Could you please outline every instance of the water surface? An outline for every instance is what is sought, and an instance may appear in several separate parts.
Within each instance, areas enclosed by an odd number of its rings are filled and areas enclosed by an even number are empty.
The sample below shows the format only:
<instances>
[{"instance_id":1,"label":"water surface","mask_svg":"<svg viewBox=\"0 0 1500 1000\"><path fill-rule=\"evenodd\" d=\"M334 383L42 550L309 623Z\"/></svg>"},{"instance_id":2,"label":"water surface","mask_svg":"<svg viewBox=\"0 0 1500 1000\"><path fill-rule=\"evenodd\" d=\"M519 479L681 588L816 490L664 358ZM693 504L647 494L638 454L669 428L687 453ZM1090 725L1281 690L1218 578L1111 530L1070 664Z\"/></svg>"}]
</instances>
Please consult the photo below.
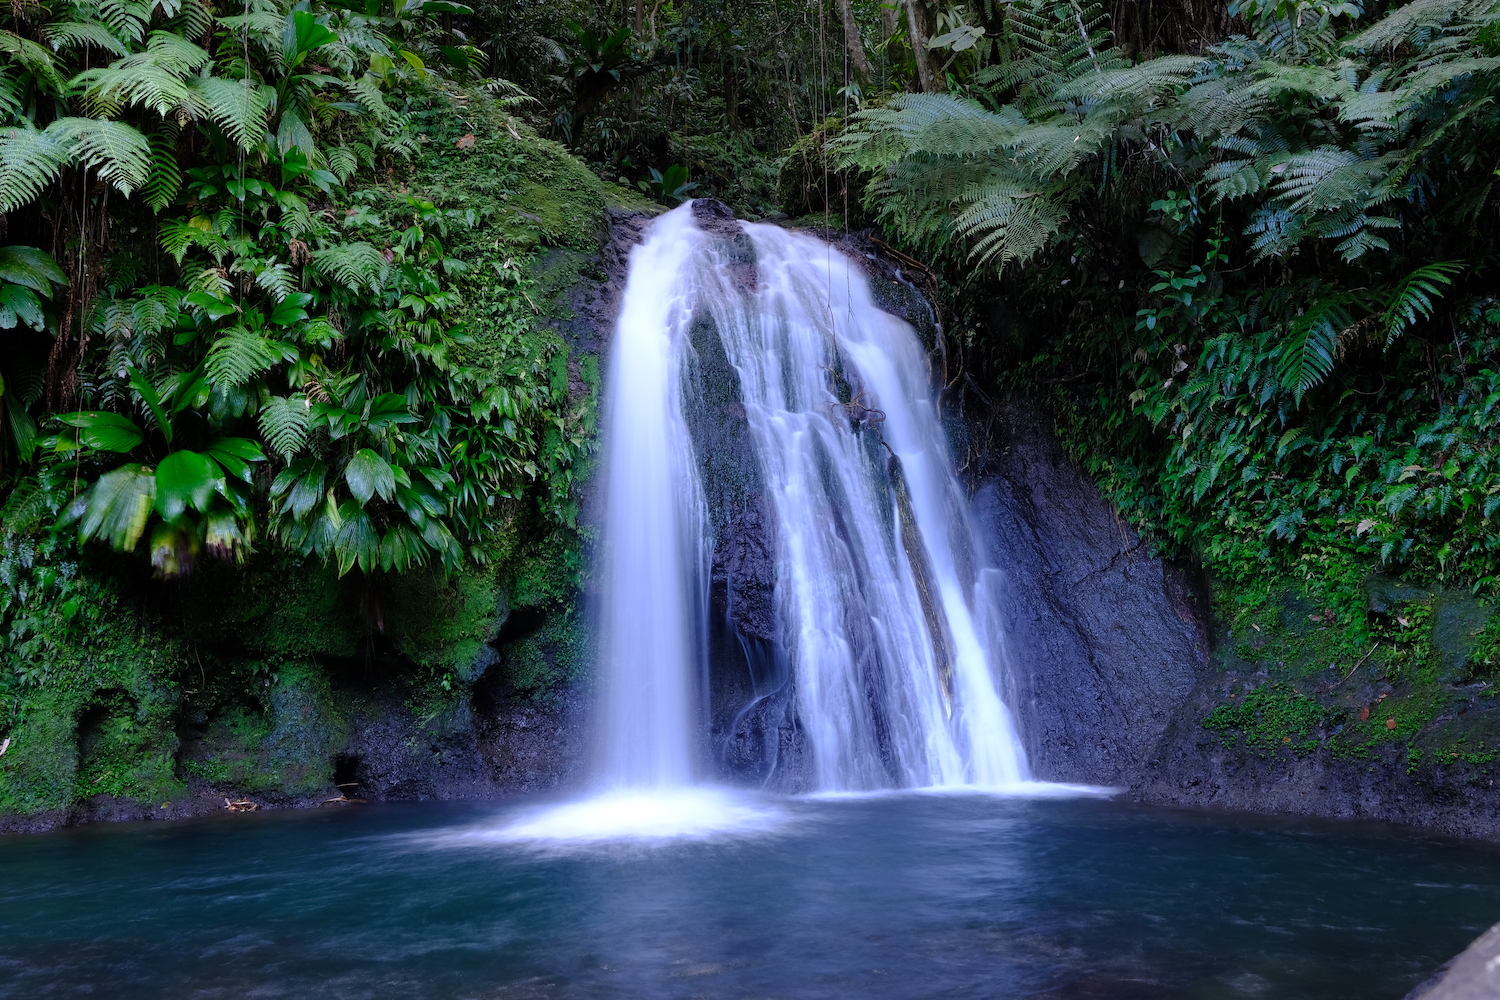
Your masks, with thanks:
<instances>
[{"instance_id":1,"label":"water surface","mask_svg":"<svg viewBox=\"0 0 1500 1000\"><path fill-rule=\"evenodd\" d=\"M1500 857L1491 849L1372 829L1175 813L1089 799L1035 800L973 795L906 795L762 802L763 822L746 834L676 842L561 845L490 838L537 804L366 806L331 812L236 815L184 823L106 827L0 840L0 997L513 998L1047 998L1057 1000L1397 998L1500 916Z\"/></svg>"}]
</instances>

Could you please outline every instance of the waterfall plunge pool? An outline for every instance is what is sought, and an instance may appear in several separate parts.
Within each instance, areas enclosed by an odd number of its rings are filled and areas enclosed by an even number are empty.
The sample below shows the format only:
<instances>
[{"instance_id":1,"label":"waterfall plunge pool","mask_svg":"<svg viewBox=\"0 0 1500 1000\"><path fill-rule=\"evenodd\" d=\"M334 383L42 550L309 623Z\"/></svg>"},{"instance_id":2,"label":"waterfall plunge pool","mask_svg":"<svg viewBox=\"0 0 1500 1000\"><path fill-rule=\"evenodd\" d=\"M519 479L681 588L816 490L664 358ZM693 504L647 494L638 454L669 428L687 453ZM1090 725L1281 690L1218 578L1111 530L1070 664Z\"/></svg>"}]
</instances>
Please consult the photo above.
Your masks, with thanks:
<instances>
[{"instance_id":1,"label":"waterfall plunge pool","mask_svg":"<svg viewBox=\"0 0 1500 1000\"><path fill-rule=\"evenodd\" d=\"M239 815L173 824L91 828L0 841L0 997L240 998L808 998L1046 998L1052 1000L1211 1000L1215 998L1397 998L1496 919L1500 904L1500 858L1493 849L1376 828L1183 813L1102 800L917 793L844 798L740 800L743 808L776 821L699 839L602 841L589 845L482 836L545 814L546 802L375 805L334 812Z\"/></svg>"}]
</instances>

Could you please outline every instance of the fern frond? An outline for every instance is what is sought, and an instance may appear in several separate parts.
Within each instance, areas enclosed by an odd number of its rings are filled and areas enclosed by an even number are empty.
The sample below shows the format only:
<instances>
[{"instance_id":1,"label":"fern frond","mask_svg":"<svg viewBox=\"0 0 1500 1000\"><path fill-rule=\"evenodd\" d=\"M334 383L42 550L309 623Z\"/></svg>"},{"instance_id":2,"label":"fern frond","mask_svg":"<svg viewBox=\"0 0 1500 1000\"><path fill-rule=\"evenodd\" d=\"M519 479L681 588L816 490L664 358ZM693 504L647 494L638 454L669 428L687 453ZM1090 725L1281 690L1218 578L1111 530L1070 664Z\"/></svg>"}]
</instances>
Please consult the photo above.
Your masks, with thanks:
<instances>
[{"instance_id":1,"label":"fern frond","mask_svg":"<svg viewBox=\"0 0 1500 1000\"><path fill-rule=\"evenodd\" d=\"M8 56L10 61L33 74L44 90L60 96L66 89L67 85L58 67L54 55L41 45L10 31L0 30L0 52Z\"/></svg>"},{"instance_id":2,"label":"fern frond","mask_svg":"<svg viewBox=\"0 0 1500 1000\"><path fill-rule=\"evenodd\" d=\"M128 55L131 49L105 25L95 21L83 22L55 22L45 26L44 35L53 49L60 52L92 46L121 57Z\"/></svg>"},{"instance_id":3,"label":"fern frond","mask_svg":"<svg viewBox=\"0 0 1500 1000\"><path fill-rule=\"evenodd\" d=\"M257 85L247 80L234 80L211 76L200 76L189 82L198 108L218 125L224 134L243 149L249 149L258 144L266 135L268 114L274 99L274 89L267 85Z\"/></svg>"},{"instance_id":4,"label":"fern frond","mask_svg":"<svg viewBox=\"0 0 1500 1000\"><path fill-rule=\"evenodd\" d=\"M116 34L134 42L139 42L144 38L145 30L151 19L151 8L149 4L132 2L128 0L101 0L98 7L100 15Z\"/></svg>"},{"instance_id":5,"label":"fern frond","mask_svg":"<svg viewBox=\"0 0 1500 1000\"><path fill-rule=\"evenodd\" d=\"M151 150L147 138L127 123L103 119L70 117L59 119L49 124L44 133L72 147L74 153L82 163L96 170L100 177L128 196L145 182L149 175Z\"/></svg>"},{"instance_id":6,"label":"fern frond","mask_svg":"<svg viewBox=\"0 0 1500 1000\"><path fill-rule=\"evenodd\" d=\"M1306 392L1322 382L1332 370L1338 353L1340 337L1354 325L1348 310L1348 295L1333 295L1316 302L1300 317L1291 324L1288 340L1283 346L1278 366L1282 387L1293 394L1299 402Z\"/></svg>"},{"instance_id":7,"label":"fern frond","mask_svg":"<svg viewBox=\"0 0 1500 1000\"><path fill-rule=\"evenodd\" d=\"M351 289L369 288L375 290L383 278L388 265L383 253L371 244L360 242L336 245L312 252L310 265L316 274L339 282Z\"/></svg>"},{"instance_id":8,"label":"fern frond","mask_svg":"<svg viewBox=\"0 0 1500 1000\"><path fill-rule=\"evenodd\" d=\"M59 175L64 165L72 159L70 150L56 135L37 130L28 123L23 126L0 129L0 214L9 213L37 199Z\"/></svg>"},{"instance_id":9,"label":"fern frond","mask_svg":"<svg viewBox=\"0 0 1500 1000\"><path fill-rule=\"evenodd\" d=\"M1406 329L1433 315L1436 300L1442 296L1446 287L1451 285L1455 277L1465 269L1466 265L1458 261L1438 261L1418 267L1407 275L1391 290L1382 319L1382 325L1386 332L1386 347L1390 345L1404 333Z\"/></svg>"},{"instance_id":10,"label":"fern frond","mask_svg":"<svg viewBox=\"0 0 1500 1000\"><path fill-rule=\"evenodd\" d=\"M243 327L237 327L217 339L210 349L205 365L205 373L214 384L227 388L238 388L283 360L282 350L266 338Z\"/></svg>"},{"instance_id":11,"label":"fern frond","mask_svg":"<svg viewBox=\"0 0 1500 1000\"><path fill-rule=\"evenodd\" d=\"M1461 18L1479 15L1489 5L1480 0L1410 0L1393 9L1383 18L1345 41L1344 48L1359 51L1372 51L1382 49L1393 49L1404 43L1421 44L1436 34L1444 27Z\"/></svg>"},{"instance_id":12,"label":"fern frond","mask_svg":"<svg viewBox=\"0 0 1500 1000\"><path fill-rule=\"evenodd\" d=\"M182 177L177 160L177 130L173 128L163 128L150 136L151 159L150 172L142 192L147 203L156 214L172 203L180 189Z\"/></svg>"},{"instance_id":13,"label":"fern frond","mask_svg":"<svg viewBox=\"0 0 1500 1000\"><path fill-rule=\"evenodd\" d=\"M262 438L270 448L288 461L305 446L310 429L310 409L306 397L299 393L288 398L284 397L270 396L261 403L258 419Z\"/></svg>"},{"instance_id":14,"label":"fern frond","mask_svg":"<svg viewBox=\"0 0 1500 1000\"><path fill-rule=\"evenodd\" d=\"M255 281L258 286L271 293L276 302L280 302L297 289L297 278L291 267L284 263L276 263L267 267L255 275Z\"/></svg>"}]
</instances>

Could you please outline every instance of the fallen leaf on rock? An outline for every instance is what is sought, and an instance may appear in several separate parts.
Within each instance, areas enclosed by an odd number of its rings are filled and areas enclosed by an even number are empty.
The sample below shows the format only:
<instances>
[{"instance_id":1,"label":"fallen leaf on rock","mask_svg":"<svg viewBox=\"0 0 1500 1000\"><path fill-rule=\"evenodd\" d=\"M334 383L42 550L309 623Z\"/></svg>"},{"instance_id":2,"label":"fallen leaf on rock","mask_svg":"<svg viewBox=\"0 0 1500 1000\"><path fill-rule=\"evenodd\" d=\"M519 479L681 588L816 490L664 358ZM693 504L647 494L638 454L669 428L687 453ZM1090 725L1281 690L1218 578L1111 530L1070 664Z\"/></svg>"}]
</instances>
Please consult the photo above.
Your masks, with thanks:
<instances>
[{"instance_id":1,"label":"fallen leaf on rock","mask_svg":"<svg viewBox=\"0 0 1500 1000\"><path fill-rule=\"evenodd\" d=\"M1360 721L1367 721L1370 716L1370 710L1369 706L1362 706L1359 711L1359 717Z\"/></svg>"},{"instance_id":2,"label":"fallen leaf on rock","mask_svg":"<svg viewBox=\"0 0 1500 1000\"><path fill-rule=\"evenodd\" d=\"M1386 722L1386 728L1389 730L1393 730L1397 728L1397 721L1393 718L1388 718Z\"/></svg>"}]
</instances>

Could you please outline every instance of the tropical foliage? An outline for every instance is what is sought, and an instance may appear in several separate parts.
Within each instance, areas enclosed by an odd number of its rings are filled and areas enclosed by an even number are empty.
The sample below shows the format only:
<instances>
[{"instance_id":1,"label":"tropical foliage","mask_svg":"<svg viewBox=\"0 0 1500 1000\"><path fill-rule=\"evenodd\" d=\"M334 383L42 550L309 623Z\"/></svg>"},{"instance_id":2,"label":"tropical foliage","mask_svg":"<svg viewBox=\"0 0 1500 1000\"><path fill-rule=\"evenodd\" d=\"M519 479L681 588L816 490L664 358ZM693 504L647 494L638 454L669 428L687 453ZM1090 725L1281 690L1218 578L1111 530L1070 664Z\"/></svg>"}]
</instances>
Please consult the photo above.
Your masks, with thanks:
<instances>
[{"instance_id":1,"label":"tropical foliage","mask_svg":"<svg viewBox=\"0 0 1500 1000\"><path fill-rule=\"evenodd\" d=\"M20 531L56 519L80 537L130 551L145 541L160 576L187 573L202 552L241 561L261 538L350 571L399 571L431 563L451 568L481 556L496 498L538 474L533 390L482 378L458 356L468 338L457 319L466 264L443 251L450 231L473 229L481 216L354 183L419 151L418 108L443 102L476 53L440 29L436 16L467 10L438 0L382 8L376 1L322 9L261 0L223 18L197 2L28 8L17 32L0 32L11 58L0 81L0 210L9 213L9 232L52 230L59 265L40 247L12 246L0 252L0 324L36 333L6 353L7 451L21 462L39 458L43 468L12 490L7 520ZM50 409L55 430L39 433Z\"/></svg>"},{"instance_id":2,"label":"tropical foliage","mask_svg":"<svg viewBox=\"0 0 1500 1000\"><path fill-rule=\"evenodd\" d=\"M997 41L985 62L946 93L897 94L852 116L835 145L844 162L867 177L866 202L884 226L910 245L947 258L966 286L959 302L1006 302L999 339L975 331L970 361L1005 386L1050 400L1077 449L1142 526L1169 547L1194 552L1231 577L1282 559L1299 576L1317 564L1340 579L1379 566L1484 586L1500 575L1495 529L1500 490L1495 448L1497 311L1484 276L1496 256L1493 147L1500 122L1493 100L1500 69L1500 14L1491 3L1415 0L1370 20L1348 2L1240 3L1229 8L1249 30L1195 52L1140 59L1113 44L1100 8L1035 0L1009 5L987 35Z\"/></svg>"}]
</instances>

